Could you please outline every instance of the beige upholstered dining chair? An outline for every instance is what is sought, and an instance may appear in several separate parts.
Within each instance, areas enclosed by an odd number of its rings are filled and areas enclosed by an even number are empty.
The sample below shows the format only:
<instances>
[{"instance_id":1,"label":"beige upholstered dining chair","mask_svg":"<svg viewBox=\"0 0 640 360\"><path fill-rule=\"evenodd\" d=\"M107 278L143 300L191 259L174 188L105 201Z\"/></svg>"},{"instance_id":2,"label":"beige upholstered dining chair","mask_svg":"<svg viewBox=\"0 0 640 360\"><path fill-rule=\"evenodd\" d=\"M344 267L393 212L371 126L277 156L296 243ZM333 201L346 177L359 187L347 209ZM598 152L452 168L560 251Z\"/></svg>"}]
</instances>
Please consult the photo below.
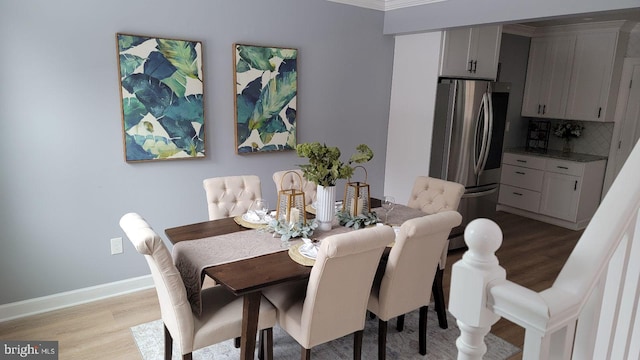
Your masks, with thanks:
<instances>
[{"instance_id":1,"label":"beige upholstered dining chair","mask_svg":"<svg viewBox=\"0 0 640 360\"><path fill-rule=\"evenodd\" d=\"M394 239L395 233L389 226L371 228L330 236L322 240L315 263L311 271L309 280L292 284L281 285L267 289L262 293L277 307L277 319L280 327L292 336L302 347L302 359L310 359L311 347L354 333L354 359L360 359L363 333L365 322L367 301L378 264L384 249Z\"/></svg>"},{"instance_id":2,"label":"beige upholstered dining chair","mask_svg":"<svg viewBox=\"0 0 640 360\"><path fill-rule=\"evenodd\" d=\"M232 176L209 178L204 180L203 184L206 194L206 198L208 206L209 220L214 220L227 217L241 215L247 212L254 200L262 197L260 178L255 175L243 175L241 176Z\"/></svg>"},{"instance_id":3,"label":"beige upholstered dining chair","mask_svg":"<svg viewBox=\"0 0 640 360\"><path fill-rule=\"evenodd\" d=\"M418 176L415 180L407 206L413 208L418 209L428 214L434 214L446 211L457 210L461 199L465 189L463 185L455 182L438 179L425 176ZM435 305L435 309L438 315L439 326L444 329L448 328L446 313L446 309L442 281L448 253L449 240L447 238L445 247L443 248L433 284L433 294ZM402 323L403 317L399 318L398 330L402 330Z\"/></svg>"},{"instance_id":4,"label":"beige upholstered dining chair","mask_svg":"<svg viewBox=\"0 0 640 360\"><path fill-rule=\"evenodd\" d=\"M192 359L191 353L195 350L227 340L241 336L243 309L243 298L236 297L221 286L212 287L202 291L202 315L195 315L187 298L185 286L168 250L162 240L141 216L135 213L128 213L121 218L120 225L138 252L144 255L151 270L160 306L162 320L164 324L165 346L165 359L171 359L173 341L178 342L183 359ZM276 309L264 298L260 303L258 329L262 330L260 338L266 340L261 343L260 352L262 359L272 358L273 335L272 330L276 320Z\"/></svg>"},{"instance_id":5,"label":"beige upholstered dining chair","mask_svg":"<svg viewBox=\"0 0 640 360\"><path fill-rule=\"evenodd\" d=\"M299 169L294 170L286 170L275 172L273 175L273 180L275 184L277 193L278 191L294 188L299 189L301 188L305 195L305 205L311 205L316 199L317 185L314 183L304 178L303 172ZM302 187L299 183L302 178ZM297 173L299 177L295 175Z\"/></svg>"},{"instance_id":6,"label":"beige upholstered dining chair","mask_svg":"<svg viewBox=\"0 0 640 360\"><path fill-rule=\"evenodd\" d=\"M373 285L368 303L368 310L379 317L378 345L378 359L386 359L386 345L387 323L391 318L403 315L419 308L419 351L421 355L426 355L426 337L428 305L431 299L431 288L430 284L434 278L442 248L444 247L452 228L460 224L462 217L457 211L447 211L408 220L403 223L388 256L384 272L377 275Z\"/></svg>"}]
</instances>

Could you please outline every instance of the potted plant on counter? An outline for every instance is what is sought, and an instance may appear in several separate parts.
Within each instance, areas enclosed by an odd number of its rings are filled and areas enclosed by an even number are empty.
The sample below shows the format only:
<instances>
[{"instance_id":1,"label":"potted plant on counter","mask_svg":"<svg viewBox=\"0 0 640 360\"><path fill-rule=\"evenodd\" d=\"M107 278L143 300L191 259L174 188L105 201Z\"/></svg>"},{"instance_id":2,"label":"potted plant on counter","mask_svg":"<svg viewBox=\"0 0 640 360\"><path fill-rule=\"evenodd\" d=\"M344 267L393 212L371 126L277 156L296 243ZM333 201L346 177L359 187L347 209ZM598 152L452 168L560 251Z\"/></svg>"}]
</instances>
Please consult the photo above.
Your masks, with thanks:
<instances>
[{"instance_id":1,"label":"potted plant on counter","mask_svg":"<svg viewBox=\"0 0 640 360\"><path fill-rule=\"evenodd\" d=\"M572 151L571 139L580 137L584 129L584 127L581 123L577 122L569 121L563 121L555 125L553 130L555 136L562 138L564 140L563 147L562 151L563 155L568 156Z\"/></svg>"},{"instance_id":2,"label":"potted plant on counter","mask_svg":"<svg viewBox=\"0 0 640 360\"><path fill-rule=\"evenodd\" d=\"M330 230L335 212L335 204L336 192L335 187L337 179L347 179L352 176L354 170L351 164L356 163L363 163L367 162L373 158L373 152L366 144L361 144L356 147L357 152L350 157L349 161L345 163L340 160L341 153L338 147L332 147L316 142L304 143L297 145L296 150L299 157L304 157L308 158L309 164L299 165L305 178L317 185L316 221L318 221L320 230Z\"/></svg>"}]
</instances>

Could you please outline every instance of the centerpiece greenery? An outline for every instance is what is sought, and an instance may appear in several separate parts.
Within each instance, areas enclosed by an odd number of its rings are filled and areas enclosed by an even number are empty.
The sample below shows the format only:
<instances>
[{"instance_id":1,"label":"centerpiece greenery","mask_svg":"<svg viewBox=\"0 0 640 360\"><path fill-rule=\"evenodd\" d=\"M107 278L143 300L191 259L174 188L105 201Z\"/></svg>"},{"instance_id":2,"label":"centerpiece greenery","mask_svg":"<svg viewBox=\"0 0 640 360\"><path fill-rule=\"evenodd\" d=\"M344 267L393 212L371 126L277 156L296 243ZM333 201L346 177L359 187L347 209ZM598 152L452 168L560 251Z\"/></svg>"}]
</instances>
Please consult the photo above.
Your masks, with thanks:
<instances>
[{"instance_id":1,"label":"centerpiece greenery","mask_svg":"<svg viewBox=\"0 0 640 360\"><path fill-rule=\"evenodd\" d=\"M351 177L354 170L351 163L363 163L367 162L373 158L373 152L366 144L361 144L356 147L357 152L351 156L349 160L346 164L340 160L341 152L337 147L330 147L325 144L321 144L318 142L306 143L298 144L296 148L298 156L308 158L309 162L308 164L299 165L306 179L322 186L335 186L337 179L347 179Z\"/></svg>"},{"instance_id":2,"label":"centerpiece greenery","mask_svg":"<svg viewBox=\"0 0 640 360\"><path fill-rule=\"evenodd\" d=\"M296 223L291 222L287 222L283 219L272 219L267 226L267 231L273 232L275 238L275 234L279 234L282 242L288 241L290 238L303 237L309 238L313 235L314 231L318 226L317 221L310 221L305 224L301 221L299 221Z\"/></svg>"},{"instance_id":3,"label":"centerpiece greenery","mask_svg":"<svg viewBox=\"0 0 640 360\"><path fill-rule=\"evenodd\" d=\"M360 214L356 216L351 215L348 211L340 211L336 213L340 226L351 227L355 229L363 228L367 226L375 224L380 222L376 212L371 212L367 214Z\"/></svg>"}]
</instances>

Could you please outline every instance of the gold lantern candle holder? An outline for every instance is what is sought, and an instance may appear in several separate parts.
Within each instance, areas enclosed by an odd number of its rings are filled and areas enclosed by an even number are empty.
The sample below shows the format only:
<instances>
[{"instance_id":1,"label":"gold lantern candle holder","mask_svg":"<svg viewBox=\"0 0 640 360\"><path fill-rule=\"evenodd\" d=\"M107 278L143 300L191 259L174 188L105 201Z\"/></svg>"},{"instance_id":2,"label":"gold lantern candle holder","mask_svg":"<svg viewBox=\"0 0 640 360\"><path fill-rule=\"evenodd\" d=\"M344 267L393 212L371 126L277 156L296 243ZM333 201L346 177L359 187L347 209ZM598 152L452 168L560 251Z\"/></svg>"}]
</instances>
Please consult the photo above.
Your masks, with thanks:
<instances>
[{"instance_id":1,"label":"gold lantern candle holder","mask_svg":"<svg viewBox=\"0 0 640 360\"><path fill-rule=\"evenodd\" d=\"M300 223L305 227L307 223L305 207L305 195L302 189L302 179L300 175L293 171L287 171L282 177L280 187L281 189L278 193L278 201L276 211L276 219L279 221L283 220L288 224L294 225ZM293 176L297 176L299 179L298 184L300 188L283 189L282 179L283 181L289 173Z\"/></svg>"},{"instance_id":2,"label":"gold lantern candle holder","mask_svg":"<svg viewBox=\"0 0 640 360\"><path fill-rule=\"evenodd\" d=\"M371 208L370 206L371 202L370 197L370 188L367 182L367 172L365 168L361 166L355 166L354 171L360 167L364 172L365 177L364 182L356 181L352 182L350 177L345 187L345 192L343 204L343 211L354 217L363 214L368 214Z\"/></svg>"}]
</instances>

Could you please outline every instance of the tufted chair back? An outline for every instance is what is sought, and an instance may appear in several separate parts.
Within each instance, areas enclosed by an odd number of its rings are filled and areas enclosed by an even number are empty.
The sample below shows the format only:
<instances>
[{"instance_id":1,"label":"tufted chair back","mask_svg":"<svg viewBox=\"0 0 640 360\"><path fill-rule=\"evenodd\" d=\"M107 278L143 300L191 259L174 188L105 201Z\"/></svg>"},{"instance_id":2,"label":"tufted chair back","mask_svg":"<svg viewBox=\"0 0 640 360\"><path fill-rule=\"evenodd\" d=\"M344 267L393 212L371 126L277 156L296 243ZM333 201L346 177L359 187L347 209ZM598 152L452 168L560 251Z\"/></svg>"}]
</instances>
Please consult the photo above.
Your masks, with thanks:
<instances>
[{"instance_id":1,"label":"tufted chair back","mask_svg":"<svg viewBox=\"0 0 640 360\"><path fill-rule=\"evenodd\" d=\"M329 236L322 240L316 259L307 282L289 283L275 286L265 290L264 295L278 309L277 313L279 326L292 336L303 348L302 359L308 359L312 347L355 332L354 354L359 351L366 318L366 307L377 267L385 247L394 240L395 234L390 226L378 226Z\"/></svg>"},{"instance_id":2,"label":"tufted chair back","mask_svg":"<svg viewBox=\"0 0 640 360\"><path fill-rule=\"evenodd\" d=\"M170 253L160 237L138 213L128 213L121 218L119 224L138 252L144 255L149 265L156 289L160 306L162 320L173 338L186 353L193 351L194 327L194 321L190 304L188 300L184 284L179 272L175 266Z\"/></svg>"},{"instance_id":3,"label":"tufted chair back","mask_svg":"<svg viewBox=\"0 0 640 360\"><path fill-rule=\"evenodd\" d=\"M260 177L253 175L244 175L242 176L232 176L209 178L203 181L208 206L209 220L214 220L222 218L245 214L255 199L262 198Z\"/></svg>"},{"instance_id":4,"label":"tufted chair back","mask_svg":"<svg viewBox=\"0 0 640 360\"><path fill-rule=\"evenodd\" d=\"M119 223L126 235L139 253L143 254L149 266L155 286L160 306L161 316L165 329L165 359L171 359L173 341L178 343L183 359L192 359L191 353L195 350L241 336L243 311L243 298L234 295L221 286L217 286L203 290L201 294L203 307L201 315L194 314L180 273L174 264L172 256L161 238L138 213L129 213L122 216ZM261 338L266 337L265 351L267 350L266 358L270 358L272 343L272 329L276 321L276 310L265 298L260 301L258 329L262 330Z\"/></svg>"},{"instance_id":5,"label":"tufted chair back","mask_svg":"<svg viewBox=\"0 0 640 360\"><path fill-rule=\"evenodd\" d=\"M465 189L463 185L458 183L424 176L418 176L415 181L407 206L412 208L419 209L427 214L432 214L452 210L457 211L461 198L464 193ZM439 265L440 269L444 270L446 263L449 241L447 240L446 246L442 252Z\"/></svg>"},{"instance_id":6,"label":"tufted chair back","mask_svg":"<svg viewBox=\"0 0 640 360\"><path fill-rule=\"evenodd\" d=\"M302 170L296 169L294 170L286 170L275 172L273 175L273 180L275 184L277 192L288 189L294 188L299 189L301 188L305 195L305 205L311 205L316 199L317 185L314 183L305 179ZM298 174L300 178L292 173L289 172L294 172ZM302 186L298 183L302 178Z\"/></svg>"},{"instance_id":7,"label":"tufted chair back","mask_svg":"<svg viewBox=\"0 0 640 360\"><path fill-rule=\"evenodd\" d=\"M386 352L386 331L387 323L391 318L403 315L416 309L420 309L419 326L419 337L420 351L421 355L426 355L426 337L427 319L425 315L431 299L431 285L435 276L440 253L446 242L452 228L460 224L462 217L457 211L446 211L408 220L401 225L399 233L395 236L395 243L390 251L382 277L377 277L373 285L368 303L368 310L379 317L379 334L378 338L379 354L379 359L383 359Z\"/></svg>"},{"instance_id":8,"label":"tufted chair back","mask_svg":"<svg viewBox=\"0 0 640 360\"><path fill-rule=\"evenodd\" d=\"M413 208L418 209L428 214L433 214L450 210L457 210L462 196L465 190L464 186L458 183L424 176L418 176L415 181L407 206Z\"/></svg>"},{"instance_id":9,"label":"tufted chair back","mask_svg":"<svg viewBox=\"0 0 640 360\"><path fill-rule=\"evenodd\" d=\"M449 211L457 211L462 197L465 191L465 187L461 184L455 182L424 176L418 176L415 181L407 206L412 208L419 209L429 215ZM447 328L447 324L442 283L443 273L446 265L449 243L448 238L438 261L438 270L436 274L433 289L435 302L441 328Z\"/></svg>"}]
</instances>

